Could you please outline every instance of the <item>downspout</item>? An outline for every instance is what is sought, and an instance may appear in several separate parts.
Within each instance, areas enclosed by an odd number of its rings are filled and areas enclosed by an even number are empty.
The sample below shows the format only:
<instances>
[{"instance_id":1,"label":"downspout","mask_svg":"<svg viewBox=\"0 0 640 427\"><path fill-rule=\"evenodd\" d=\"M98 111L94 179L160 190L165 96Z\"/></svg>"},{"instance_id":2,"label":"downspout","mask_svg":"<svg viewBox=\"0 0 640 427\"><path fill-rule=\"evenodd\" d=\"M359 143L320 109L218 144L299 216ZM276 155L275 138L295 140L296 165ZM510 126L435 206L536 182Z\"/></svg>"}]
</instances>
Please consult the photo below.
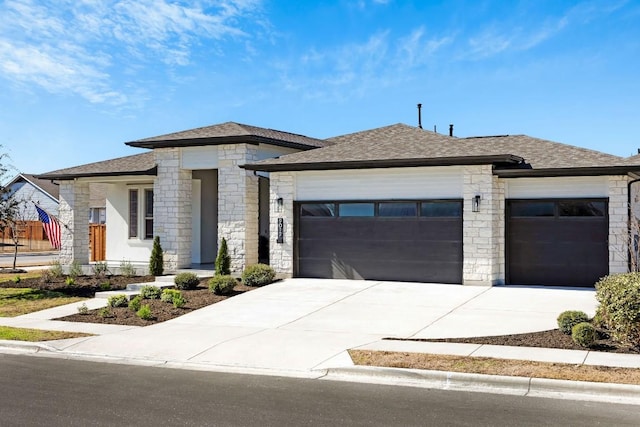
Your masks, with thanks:
<instances>
[{"instance_id":1,"label":"downspout","mask_svg":"<svg viewBox=\"0 0 640 427\"><path fill-rule=\"evenodd\" d=\"M631 220L633 212L631 206L631 188L634 183L640 182L640 178L629 181L628 184L627 195L628 201L627 205L628 209L628 228L629 244L635 244L635 241L632 241L631 236ZM631 256L632 252L630 247L628 253L628 271L631 272L632 263ZM635 247L634 252L635 254Z\"/></svg>"}]
</instances>

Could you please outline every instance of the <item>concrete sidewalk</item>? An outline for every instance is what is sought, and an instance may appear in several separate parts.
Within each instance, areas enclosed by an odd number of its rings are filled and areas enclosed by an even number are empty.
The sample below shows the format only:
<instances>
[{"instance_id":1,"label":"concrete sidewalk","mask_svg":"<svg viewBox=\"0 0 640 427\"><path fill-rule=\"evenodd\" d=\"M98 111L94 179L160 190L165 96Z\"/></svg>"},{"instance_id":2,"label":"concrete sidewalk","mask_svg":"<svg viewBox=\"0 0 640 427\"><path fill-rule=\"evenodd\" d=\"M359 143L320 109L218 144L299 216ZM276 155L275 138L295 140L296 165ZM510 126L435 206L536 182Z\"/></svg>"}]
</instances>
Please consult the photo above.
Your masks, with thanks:
<instances>
[{"instance_id":1,"label":"concrete sidewalk","mask_svg":"<svg viewBox=\"0 0 640 427\"><path fill-rule=\"evenodd\" d=\"M596 306L593 289L567 289L536 287L466 287L454 285L368 281L301 279L289 279L235 297L166 322L142 328L83 324L46 320L76 311L76 304L10 319L0 317L0 324L5 325L98 333L95 337L46 343L50 348L66 356L127 361L204 369L222 369L319 378L332 368L350 368L354 365L345 350L356 348L375 350L410 351L630 367L640 367L640 356L567 350L382 340L386 337L405 338L435 338L498 335L555 329L558 313L568 309L582 310L593 316ZM97 307L106 302L93 300L88 306Z\"/></svg>"}]
</instances>

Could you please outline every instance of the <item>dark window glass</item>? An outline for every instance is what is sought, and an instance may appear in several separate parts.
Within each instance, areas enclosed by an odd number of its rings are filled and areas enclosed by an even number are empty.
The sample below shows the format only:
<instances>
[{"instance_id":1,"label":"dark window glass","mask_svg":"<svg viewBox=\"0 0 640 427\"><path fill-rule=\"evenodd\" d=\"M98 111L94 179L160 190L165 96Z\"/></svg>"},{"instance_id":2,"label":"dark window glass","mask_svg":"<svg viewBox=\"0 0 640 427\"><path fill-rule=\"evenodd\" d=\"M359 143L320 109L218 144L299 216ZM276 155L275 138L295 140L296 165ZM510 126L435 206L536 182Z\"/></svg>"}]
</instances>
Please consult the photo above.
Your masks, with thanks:
<instances>
[{"instance_id":1,"label":"dark window glass","mask_svg":"<svg viewBox=\"0 0 640 427\"><path fill-rule=\"evenodd\" d=\"M341 203L339 206L339 217L373 217L375 212L374 207L374 203Z\"/></svg>"},{"instance_id":2,"label":"dark window glass","mask_svg":"<svg viewBox=\"0 0 640 427\"><path fill-rule=\"evenodd\" d=\"M601 201L564 201L559 203L559 216L592 216L601 217L605 216L605 202Z\"/></svg>"},{"instance_id":3,"label":"dark window glass","mask_svg":"<svg viewBox=\"0 0 640 427\"><path fill-rule=\"evenodd\" d=\"M379 217L415 217L417 214L417 203L413 202L385 202L379 203L378 212Z\"/></svg>"},{"instance_id":4,"label":"dark window glass","mask_svg":"<svg viewBox=\"0 0 640 427\"><path fill-rule=\"evenodd\" d=\"M133 238L138 237L138 190L132 189L129 192L129 238Z\"/></svg>"},{"instance_id":5,"label":"dark window glass","mask_svg":"<svg viewBox=\"0 0 640 427\"><path fill-rule=\"evenodd\" d=\"M145 238L149 239L153 238L153 190L148 189L144 190L145 198Z\"/></svg>"},{"instance_id":6,"label":"dark window glass","mask_svg":"<svg viewBox=\"0 0 640 427\"><path fill-rule=\"evenodd\" d=\"M420 215L423 217L460 217L462 213L462 207L460 202L455 202L422 202L421 205Z\"/></svg>"},{"instance_id":7,"label":"dark window glass","mask_svg":"<svg viewBox=\"0 0 640 427\"><path fill-rule=\"evenodd\" d=\"M510 212L512 217L550 217L554 216L554 212L555 202L548 202L542 201L540 202L514 202L511 204L511 208Z\"/></svg>"},{"instance_id":8,"label":"dark window glass","mask_svg":"<svg viewBox=\"0 0 640 427\"><path fill-rule=\"evenodd\" d=\"M335 217L335 204L331 203L306 203L300 205L301 216L310 217Z\"/></svg>"}]
</instances>

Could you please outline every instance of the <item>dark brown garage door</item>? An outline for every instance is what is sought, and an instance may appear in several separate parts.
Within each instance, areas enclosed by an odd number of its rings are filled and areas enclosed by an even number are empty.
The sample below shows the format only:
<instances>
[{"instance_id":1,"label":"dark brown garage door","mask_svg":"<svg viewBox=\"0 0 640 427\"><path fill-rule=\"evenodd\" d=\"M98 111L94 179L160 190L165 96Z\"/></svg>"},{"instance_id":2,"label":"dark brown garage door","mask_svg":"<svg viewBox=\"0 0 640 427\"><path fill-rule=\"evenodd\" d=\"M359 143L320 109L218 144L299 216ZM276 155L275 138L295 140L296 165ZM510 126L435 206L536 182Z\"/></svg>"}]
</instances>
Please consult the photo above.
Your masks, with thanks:
<instances>
[{"instance_id":1,"label":"dark brown garage door","mask_svg":"<svg viewBox=\"0 0 640 427\"><path fill-rule=\"evenodd\" d=\"M296 276L301 277L365 279L451 283L462 283L462 202L458 200L431 201L408 201L336 202L296 203Z\"/></svg>"},{"instance_id":2,"label":"dark brown garage door","mask_svg":"<svg viewBox=\"0 0 640 427\"><path fill-rule=\"evenodd\" d=\"M508 200L507 208L507 282L511 284L535 284L569 286L593 286L599 278L608 274L608 203L606 199L556 199L552 200Z\"/></svg>"}]
</instances>

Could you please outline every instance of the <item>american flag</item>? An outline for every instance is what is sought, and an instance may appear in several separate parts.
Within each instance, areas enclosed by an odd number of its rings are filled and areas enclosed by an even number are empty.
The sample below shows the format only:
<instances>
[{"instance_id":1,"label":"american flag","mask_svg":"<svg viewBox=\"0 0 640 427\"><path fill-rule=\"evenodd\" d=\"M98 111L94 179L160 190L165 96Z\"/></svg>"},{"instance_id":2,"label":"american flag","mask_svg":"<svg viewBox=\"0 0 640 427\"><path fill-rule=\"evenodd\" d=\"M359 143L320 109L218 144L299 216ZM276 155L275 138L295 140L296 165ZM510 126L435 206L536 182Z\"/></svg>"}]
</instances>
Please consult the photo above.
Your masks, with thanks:
<instances>
[{"instance_id":1,"label":"american flag","mask_svg":"<svg viewBox=\"0 0 640 427\"><path fill-rule=\"evenodd\" d=\"M35 207L38 213L40 221L41 221L46 234L52 246L56 249L61 249L61 232L60 225L57 219L50 215L36 204Z\"/></svg>"}]
</instances>

